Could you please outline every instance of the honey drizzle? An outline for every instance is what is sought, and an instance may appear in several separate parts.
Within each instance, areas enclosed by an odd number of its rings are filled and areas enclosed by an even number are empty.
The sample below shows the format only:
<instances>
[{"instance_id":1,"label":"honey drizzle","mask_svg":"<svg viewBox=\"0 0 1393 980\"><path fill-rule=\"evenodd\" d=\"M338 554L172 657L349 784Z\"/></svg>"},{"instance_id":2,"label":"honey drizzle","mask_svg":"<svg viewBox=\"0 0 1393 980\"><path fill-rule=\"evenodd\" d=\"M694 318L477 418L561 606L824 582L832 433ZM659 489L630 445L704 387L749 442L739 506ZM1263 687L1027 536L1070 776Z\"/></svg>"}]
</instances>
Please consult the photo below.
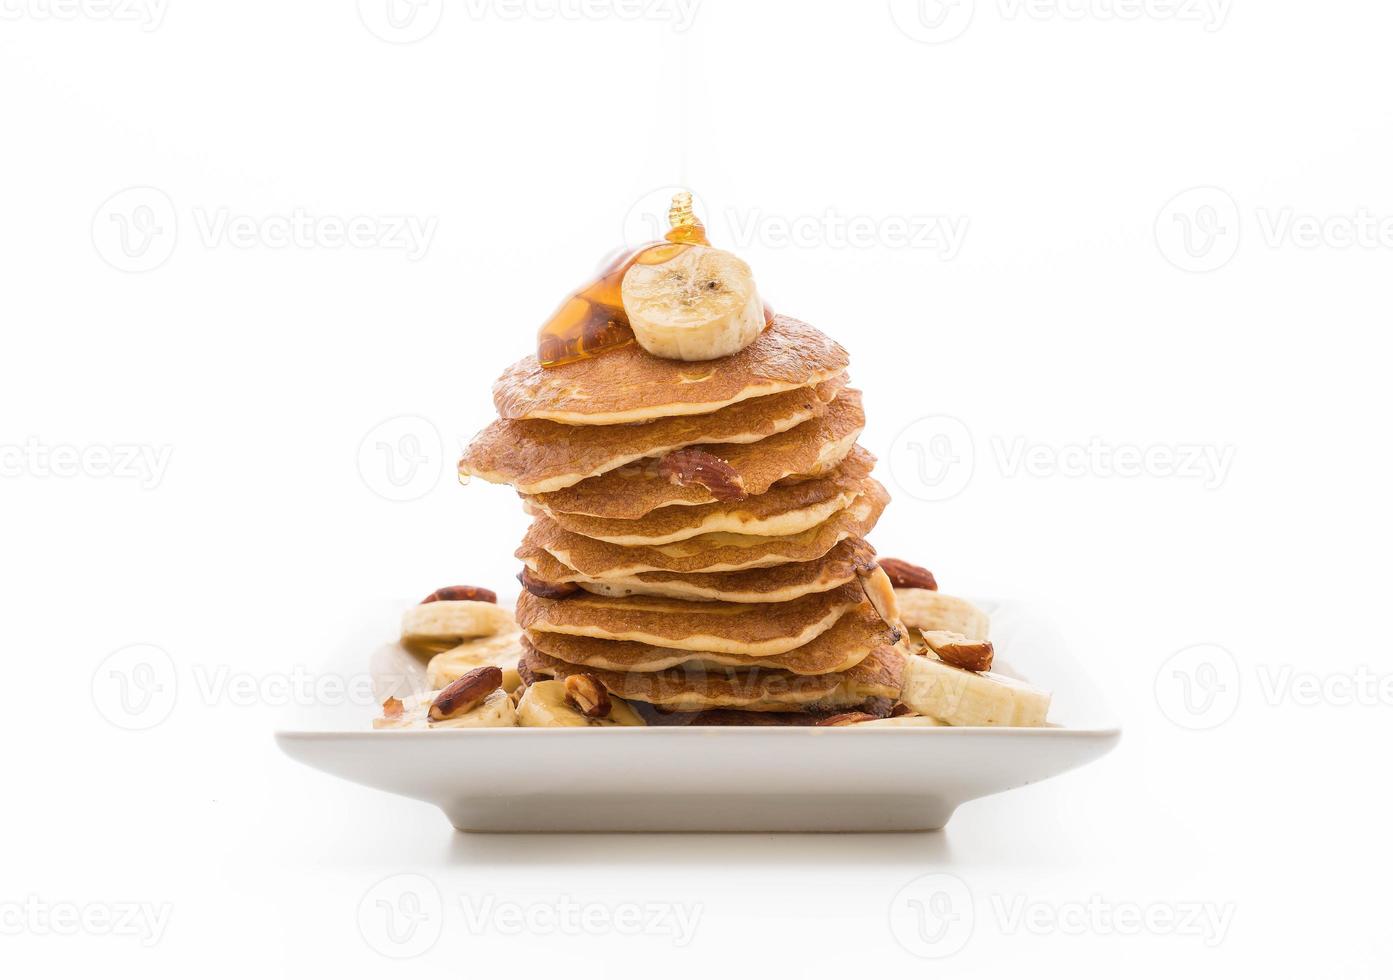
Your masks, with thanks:
<instances>
[{"instance_id":1,"label":"honey drizzle","mask_svg":"<svg viewBox=\"0 0 1393 980\"><path fill-rule=\"evenodd\" d=\"M622 286L624 276L635 263L662 264L690 246L710 246L704 226L694 213L692 195L683 191L674 195L668 215L670 226L664 241L652 242L623 254L602 269L598 277L568 298L537 333L537 358L542 367L554 367L590 358L634 342L634 335L623 307ZM772 322L773 312L766 303L764 307L766 325Z\"/></svg>"}]
</instances>

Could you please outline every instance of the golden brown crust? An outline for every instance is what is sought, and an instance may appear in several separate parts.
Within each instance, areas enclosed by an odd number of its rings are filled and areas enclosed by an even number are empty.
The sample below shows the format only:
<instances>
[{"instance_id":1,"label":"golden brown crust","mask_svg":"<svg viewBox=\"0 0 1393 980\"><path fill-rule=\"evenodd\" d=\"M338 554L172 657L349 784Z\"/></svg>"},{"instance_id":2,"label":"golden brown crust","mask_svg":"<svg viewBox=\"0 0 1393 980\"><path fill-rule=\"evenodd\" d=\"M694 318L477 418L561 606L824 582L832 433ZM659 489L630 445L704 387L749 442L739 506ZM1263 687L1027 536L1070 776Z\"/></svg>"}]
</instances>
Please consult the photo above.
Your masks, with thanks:
<instances>
[{"instance_id":1,"label":"golden brown crust","mask_svg":"<svg viewBox=\"0 0 1393 980\"><path fill-rule=\"evenodd\" d=\"M864 603L840 618L833 627L805 644L785 653L766 657L704 651L684 650L629 641L616 641L538 632L528 633L527 640L533 648L554 658L578 666L616 671L656 672L693 662L731 668L761 666L803 675L815 675L844 672L857 665L878 647L894 645L894 636L869 606Z\"/></svg>"},{"instance_id":2,"label":"golden brown crust","mask_svg":"<svg viewBox=\"0 0 1393 980\"><path fill-rule=\"evenodd\" d=\"M605 581L586 576L565 565L540 548L525 545L517 554L526 562L534 581L540 581L550 588L561 589L573 584L592 592L608 595L661 595L698 601L717 601L757 603L787 601L809 593L825 591L855 580L860 573L874 566L874 550L863 539L852 537L840 543L821 558L807 562L795 562L768 568L733 572L683 574L668 572L646 572Z\"/></svg>"},{"instance_id":3,"label":"golden brown crust","mask_svg":"<svg viewBox=\"0 0 1393 980\"><path fill-rule=\"evenodd\" d=\"M792 476L818 475L832 470L848 457L865 422L860 391L847 388L840 393L824 415L752 444L704 444L700 447L725 461L739 475L743 489L751 496L765 493L774 483ZM703 505L717 500L705 487L674 484L660 472L661 460L651 459L622 466L563 489L527 498L547 510L619 519L637 519L658 508L675 505Z\"/></svg>"},{"instance_id":4,"label":"golden brown crust","mask_svg":"<svg viewBox=\"0 0 1393 980\"><path fill-rule=\"evenodd\" d=\"M538 518L529 529L517 556L532 548L542 548L559 561L590 576L602 579L649 571L665 571L686 573L730 571L814 560L828 553L839 542L850 537L864 537L875 525L889 500L889 495L877 481L869 479L863 483L863 493L848 508L831 516L825 522L798 534L781 537L764 537L720 533L703 535L661 546L622 546L588 538L566 531L549 518Z\"/></svg>"},{"instance_id":5,"label":"golden brown crust","mask_svg":"<svg viewBox=\"0 0 1393 980\"><path fill-rule=\"evenodd\" d=\"M636 344L603 353L600 357L554 367L541 368L535 356L526 357L508 369L494 385L494 402L503 419L549 419L570 424L612 424L678 415L709 413L739 401L820 382L845 371L850 357L842 347L811 326L788 316L776 316L772 324L744 349L728 357L702 362L686 362L653 357Z\"/></svg>"},{"instance_id":6,"label":"golden brown crust","mask_svg":"<svg viewBox=\"0 0 1393 980\"><path fill-rule=\"evenodd\" d=\"M808 707L826 711L844 710L873 698L898 698L904 657L894 647L879 647L853 668L845 672L808 676L761 668L709 669L698 663L663 671L647 673L609 671L578 667L539 652L525 641L523 663L537 676L565 677L578 672L589 672L613 694L626 699L691 711L715 706L755 711L785 711Z\"/></svg>"},{"instance_id":7,"label":"golden brown crust","mask_svg":"<svg viewBox=\"0 0 1393 980\"><path fill-rule=\"evenodd\" d=\"M743 604L724 602L697 602L648 596L618 598L586 595L553 601L525 593L519 597L516 612L519 625L529 631L637 642L694 651L712 651L756 657L772 656L794 650L832 628L845 613L867 603L859 583L850 583L839 588L778 604Z\"/></svg>"},{"instance_id":8,"label":"golden brown crust","mask_svg":"<svg viewBox=\"0 0 1393 980\"><path fill-rule=\"evenodd\" d=\"M816 507L858 490L873 468L875 457L858 445L837 469L823 476L772 487L762 494L734 502L718 502L695 506L674 506L657 509L637 519L623 520L544 510L560 527L586 537L611 540L634 536L657 539L672 539L695 535L701 527L715 523L731 530L742 524L756 525L790 513Z\"/></svg>"},{"instance_id":9,"label":"golden brown crust","mask_svg":"<svg viewBox=\"0 0 1393 980\"><path fill-rule=\"evenodd\" d=\"M845 374L820 384L761 397L708 414L671 417L639 424L596 426L572 426L544 420L496 420L475 436L458 463L459 473L513 486L523 493L540 493L562 489L639 459L657 457L700 443L753 443L823 415L846 381Z\"/></svg>"}]
</instances>

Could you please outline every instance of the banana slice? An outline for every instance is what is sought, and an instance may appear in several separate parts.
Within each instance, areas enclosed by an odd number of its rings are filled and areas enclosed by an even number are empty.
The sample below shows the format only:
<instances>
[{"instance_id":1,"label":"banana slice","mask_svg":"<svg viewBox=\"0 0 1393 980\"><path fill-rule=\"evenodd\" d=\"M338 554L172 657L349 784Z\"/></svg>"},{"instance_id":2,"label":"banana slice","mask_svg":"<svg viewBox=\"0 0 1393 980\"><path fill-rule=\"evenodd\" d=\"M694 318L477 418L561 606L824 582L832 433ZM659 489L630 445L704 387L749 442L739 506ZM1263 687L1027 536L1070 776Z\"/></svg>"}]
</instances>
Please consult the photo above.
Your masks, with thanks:
<instances>
[{"instance_id":1,"label":"banana slice","mask_svg":"<svg viewBox=\"0 0 1393 980\"><path fill-rule=\"evenodd\" d=\"M654 264L634 263L622 281L622 302L638 343L654 356L687 361L698 361L727 356L745 347L759 335L765 326L763 307L749 264L727 251L694 245L680 248L672 258Z\"/></svg>"},{"instance_id":2,"label":"banana slice","mask_svg":"<svg viewBox=\"0 0 1393 980\"><path fill-rule=\"evenodd\" d=\"M610 711L608 716L600 718L588 717L567 701L564 682L555 680L536 681L527 687L517 708L518 723L523 727L581 727L646 726L645 722L627 703L616 697L610 696Z\"/></svg>"},{"instance_id":3,"label":"banana slice","mask_svg":"<svg viewBox=\"0 0 1393 980\"><path fill-rule=\"evenodd\" d=\"M428 716L429 709L440 691L433 691L424 695L408 697L402 700L399 712L394 716L374 719L373 724L374 729L442 729L488 727L515 727L518 723L517 716L510 694L501 688L492 692L478 705L459 717L441 721L431 721Z\"/></svg>"},{"instance_id":4,"label":"banana slice","mask_svg":"<svg viewBox=\"0 0 1393 980\"><path fill-rule=\"evenodd\" d=\"M916 588L899 588L894 591L903 625L922 630L946 631L961 634L971 641L987 640L989 631L989 618L985 612L966 600L932 590Z\"/></svg>"},{"instance_id":5,"label":"banana slice","mask_svg":"<svg viewBox=\"0 0 1393 980\"><path fill-rule=\"evenodd\" d=\"M1039 727L1044 726L1051 698L1050 694L999 674L991 673L975 673L948 665L930 656L906 657L901 701L913 710L953 726Z\"/></svg>"},{"instance_id":6,"label":"banana slice","mask_svg":"<svg viewBox=\"0 0 1393 980\"><path fill-rule=\"evenodd\" d=\"M427 680L432 689L441 689L478 666L493 665L499 667L503 674L502 688L511 693L521 682L517 667L522 651L520 644L521 632L515 630L494 636L469 640L433 657L427 665Z\"/></svg>"},{"instance_id":7,"label":"banana slice","mask_svg":"<svg viewBox=\"0 0 1393 980\"><path fill-rule=\"evenodd\" d=\"M413 606L402 615L401 642L407 649L424 654L436 654L452 648L469 638L492 636L499 633L518 629L511 613L495 603L472 600L442 600Z\"/></svg>"}]
</instances>

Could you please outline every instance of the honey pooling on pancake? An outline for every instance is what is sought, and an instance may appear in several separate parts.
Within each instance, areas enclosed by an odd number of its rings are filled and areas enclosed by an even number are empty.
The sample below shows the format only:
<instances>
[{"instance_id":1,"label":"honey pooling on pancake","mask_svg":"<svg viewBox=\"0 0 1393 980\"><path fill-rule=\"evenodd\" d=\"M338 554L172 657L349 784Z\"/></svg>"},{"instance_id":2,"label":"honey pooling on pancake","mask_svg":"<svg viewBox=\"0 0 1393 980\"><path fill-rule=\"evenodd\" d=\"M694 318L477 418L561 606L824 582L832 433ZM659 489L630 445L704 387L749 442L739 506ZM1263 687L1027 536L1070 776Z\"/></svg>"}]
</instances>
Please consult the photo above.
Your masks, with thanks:
<instances>
[{"instance_id":1,"label":"honey pooling on pancake","mask_svg":"<svg viewBox=\"0 0 1393 980\"><path fill-rule=\"evenodd\" d=\"M690 192L683 191L674 195L669 212L670 229L662 242L653 242L624 253L604 267L597 278L573 294L539 330L536 353L542 367L554 367L586 359L634 343L635 338L623 306L622 286L625 275L634 264L660 264L668 261L689 246L710 246L704 226L695 215ZM773 311L765 305L765 326L772 322Z\"/></svg>"}]
</instances>

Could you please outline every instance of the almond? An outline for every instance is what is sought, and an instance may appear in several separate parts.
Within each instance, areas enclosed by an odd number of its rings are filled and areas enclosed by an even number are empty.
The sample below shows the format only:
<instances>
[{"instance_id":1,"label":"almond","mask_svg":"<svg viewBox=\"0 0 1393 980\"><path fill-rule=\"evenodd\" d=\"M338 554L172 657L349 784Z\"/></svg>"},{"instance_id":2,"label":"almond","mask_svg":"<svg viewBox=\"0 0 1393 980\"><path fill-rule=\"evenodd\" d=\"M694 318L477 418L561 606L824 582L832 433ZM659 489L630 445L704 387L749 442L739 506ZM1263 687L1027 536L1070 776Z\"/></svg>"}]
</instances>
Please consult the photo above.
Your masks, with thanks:
<instances>
[{"instance_id":1,"label":"almond","mask_svg":"<svg viewBox=\"0 0 1393 980\"><path fill-rule=\"evenodd\" d=\"M709 452L692 447L670 452L662 458L659 464L659 472L674 484L682 486L698 485L704 487L715 500L728 502L746 499L748 494L739 475L729 463Z\"/></svg>"},{"instance_id":2,"label":"almond","mask_svg":"<svg viewBox=\"0 0 1393 980\"><path fill-rule=\"evenodd\" d=\"M974 641L962 634L946 631L926 630L921 633L930 651L937 655L940 660L952 666L975 672L989 671L993 661L994 649L992 644L989 640Z\"/></svg>"},{"instance_id":3,"label":"almond","mask_svg":"<svg viewBox=\"0 0 1393 980\"><path fill-rule=\"evenodd\" d=\"M878 563L888 576L895 588L919 588L937 591L937 585L934 575L926 568L896 558L881 558Z\"/></svg>"},{"instance_id":4,"label":"almond","mask_svg":"<svg viewBox=\"0 0 1393 980\"><path fill-rule=\"evenodd\" d=\"M839 727L877 719L876 715L865 712L853 711L832 715L821 719L815 723L815 727Z\"/></svg>"},{"instance_id":5,"label":"almond","mask_svg":"<svg viewBox=\"0 0 1393 980\"><path fill-rule=\"evenodd\" d=\"M564 684L567 701L588 717L597 718L608 716L611 710L611 702L607 691L591 673L577 673L566 677Z\"/></svg>"},{"instance_id":6,"label":"almond","mask_svg":"<svg viewBox=\"0 0 1393 980\"><path fill-rule=\"evenodd\" d=\"M431 721L441 721L459 717L476 707L490 694L502 686L502 670L496 666L489 665L473 669L456 680L440 691L428 712Z\"/></svg>"}]
</instances>

